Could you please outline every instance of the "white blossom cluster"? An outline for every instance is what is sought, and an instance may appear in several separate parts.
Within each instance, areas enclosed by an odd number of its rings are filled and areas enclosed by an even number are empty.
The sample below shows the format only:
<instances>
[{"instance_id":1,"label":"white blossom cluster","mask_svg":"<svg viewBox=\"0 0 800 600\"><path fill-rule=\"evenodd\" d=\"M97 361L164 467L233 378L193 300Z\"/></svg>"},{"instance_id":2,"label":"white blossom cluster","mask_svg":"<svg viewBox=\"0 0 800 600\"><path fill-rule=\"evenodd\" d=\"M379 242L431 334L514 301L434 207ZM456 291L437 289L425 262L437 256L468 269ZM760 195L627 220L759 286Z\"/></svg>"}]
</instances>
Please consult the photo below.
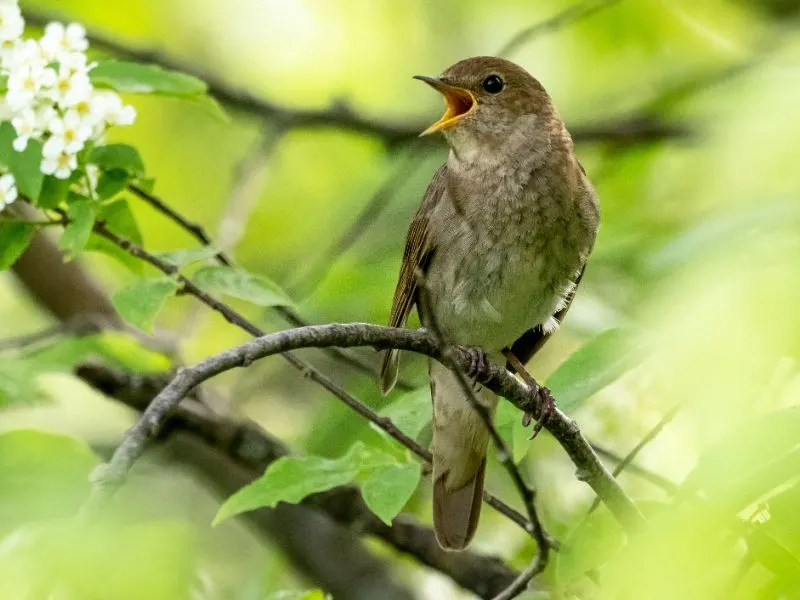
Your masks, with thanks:
<instances>
[{"instance_id":1,"label":"white blossom cluster","mask_svg":"<svg viewBox=\"0 0 800 600\"><path fill-rule=\"evenodd\" d=\"M13 145L16 151L23 152L32 138L43 142L42 172L63 179L69 178L78 166L77 155L89 141L99 141L109 126L133 124L136 116L134 107L124 105L119 95L112 91L94 89L88 73L97 65L89 62L85 53L88 48L85 29L78 24L49 23L41 40L22 38L25 24L17 3L0 3L0 74L7 77L6 109L17 135ZM3 184L0 178L0 198L3 193Z\"/></svg>"}]
</instances>

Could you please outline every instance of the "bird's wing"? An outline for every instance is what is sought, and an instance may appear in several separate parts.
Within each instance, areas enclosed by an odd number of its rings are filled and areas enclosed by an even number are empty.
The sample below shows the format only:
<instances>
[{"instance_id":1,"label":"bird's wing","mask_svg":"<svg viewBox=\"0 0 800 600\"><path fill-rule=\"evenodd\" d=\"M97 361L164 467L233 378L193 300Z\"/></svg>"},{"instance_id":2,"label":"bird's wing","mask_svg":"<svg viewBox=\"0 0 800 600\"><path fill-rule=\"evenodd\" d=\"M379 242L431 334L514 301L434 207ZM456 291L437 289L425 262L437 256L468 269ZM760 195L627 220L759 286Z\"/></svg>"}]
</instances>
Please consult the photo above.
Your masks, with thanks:
<instances>
[{"instance_id":1,"label":"bird's wing","mask_svg":"<svg viewBox=\"0 0 800 600\"><path fill-rule=\"evenodd\" d=\"M409 229L397 286L395 290L389 326L394 327L403 327L417 298L417 269L425 271L434 249L429 230L429 216L444 194L446 179L446 165L443 165L436 173L427 189L424 199L411 224ZM396 383L399 365L397 350L392 350L385 353L380 373L381 390L387 394Z\"/></svg>"},{"instance_id":2,"label":"bird's wing","mask_svg":"<svg viewBox=\"0 0 800 600\"><path fill-rule=\"evenodd\" d=\"M547 332L541 324L528 330L514 342L511 347L511 351L520 361L524 366L539 351L550 338L557 327L549 329ZM585 263L579 273L575 281L574 286L565 300L563 307L552 316L560 326L569 309L575 296L576 291L585 271ZM514 372L510 364L505 365L508 370Z\"/></svg>"}]
</instances>

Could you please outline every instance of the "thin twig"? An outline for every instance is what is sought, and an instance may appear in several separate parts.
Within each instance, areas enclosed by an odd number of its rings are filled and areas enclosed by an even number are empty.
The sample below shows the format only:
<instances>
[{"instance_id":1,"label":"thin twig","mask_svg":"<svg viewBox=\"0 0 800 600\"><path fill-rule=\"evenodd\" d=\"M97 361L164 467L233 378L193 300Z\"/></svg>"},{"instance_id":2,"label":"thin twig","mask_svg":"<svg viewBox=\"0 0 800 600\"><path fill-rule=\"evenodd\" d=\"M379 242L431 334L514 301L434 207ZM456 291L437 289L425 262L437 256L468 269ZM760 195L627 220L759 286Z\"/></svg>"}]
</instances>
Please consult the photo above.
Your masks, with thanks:
<instances>
[{"instance_id":1,"label":"thin twig","mask_svg":"<svg viewBox=\"0 0 800 600\"><path fill-rule=\"evenodd\" d=\"M619 2L621 0L587 0L583 2L574 4L565 10L546 20L531 26L519 32L498 52L498 56L507 56L513 54L519 47L528 42L534 37L543 33L556 30L584 19Z\"/></svg>"},{"instance_id":2,"label":"thin twig","mask_svg":"<svg viewBox=\"0 0 800 600\"><path fill-rule=\"evenodd\" d=\"M214 248L212 239L203 226L190 220L174 209L161 198L136 186L130 186L130 190L137 196L189 233L204 246ZM371 376L376 376L376 370L374 366L351 354L336 348L326 350L330 356L339 361L350 366L358 371ZM312 324L300 316L293 307L279 305L270 308L289 324L296 327L306 326ZM225 251L219 250L214 257L219 263L228 266L234 266L234 261ZM398 389L404 391L411 391L415 387L404 381L398 381Z\"/></svg>"},{"instance_id":3,"label":"thin twig","mask_svg":"<svg viewBox=\"0 0 800 600\"><path fill-rule=\"evenodd\" d=\"M520 576L505 590L494 599L513 598L526 588L530 580L546 568L552 543L542 524L535 507L535 491L527 484L512 457L512 453L494 425L491 412L475 395L473 388L455 357L452 347L445 338L430 300L429 290L424 275L419 271L416 275L420 296L421 306L425 307L425 322L437 345L442 358L442 363L452 372L469 404L480 417L498 451L498 460L511 478L522 500L529 518L530 527L528 531L537 543L537 552L531 567L525 571L526 579Z\"/></svg>"},{"instance_id":4,"label":"thin twig","mask_svg":"<svg viewBox=\"0 0 800 600\"><path fill-rule=\"evenodd\" d=\"M644 447L648 445L663 429L664 427L672 421L680 409L680 405L676 405L671 408L659 421L634 447L616 466L612 472L613 477L616 478L627 467L632 463ZM596 497L588 511L587 516L596 510L599 505L600 499Z\"/></svg>"},{"instance_id":5,"label":"thin twig","mask_svg":"<svg viewBox=\"0 0 800 600\"><path fill-rule=\"evenodd\" d=\"M265 187L270 160L285 134L286 130L278 124L269 124L258 136L253 146L235 166L232 170L230 190L227 196L226 205L219 220L216 246L210 243L210 235L201 230L203 237L202 243L207 247L215 246L219 250L216 257L221 264L231 266L232 261L225 255L225 251L232 251L236 247L245 231L250 215ZM201 305L195 304L186 313L179 328L179 338L200 329L200 322L204 314ZM281 312L272 306L273 311ZM171 212L179 217L176 211Z\"/></svg>"},{"instance_id":6,"label":"thin twig","mask_svg":"<svg viewBox=\"0 0 800 600\"><path fill-rule=\"evenodd\" d=\"M246 366L259 359L276 354L293 357L292 351L302 348L347 347L363 346L381 350L391 348L423 354L439 361L443 360L438 344L425 330L410 330L357 323L308 326L273 333L252 340L208 358L195 366L181 370L164 390L155 398L142 417L126 434L93 492L93 504L113 491L141 453L147 440L162 426L170 411L193 388L214 376L231 369ZM643 520L636 506L598 459L574 422L557 409L547 421L546 428L564 449L577 468L577 477L591 486L626 529L634 530ZM531 394L529 389L501 365L490 363L477 382L510 401L521 410L538 416L541 411L541 400ZM430 453L395 427L392 421L376 413L330 383L336 396L420 457L429 460ZM455 347L454 356L462 370L470 367L470 353L463 348Z\"/></svg>"},{"instance_id":7,"label":"thin twig","mask_svg":"<svg viewBox=\"0 0 800 600\"><path fill-rule=\"evenodd\" d=\"M102 223L97 223L94 229L95 233L107 239L130 254L148 263L166 275L174 276L185 292L193 296L220 314L230 323L255 336L264 336L264 332L250 322L242 315L203 291L190 280L179 273L179 269L151 254L136 244L109 231ZM282 353L283 358L310 380L316 382L361 416L373 423L401 444L430 463L430 452L398 429L390 419L379 415L311 365L288 352ZM491 507L496 508L502 505L501 513L507 516L527 530L528 526L527 520L511 507L494 498L490 501L490 495L486 492L483 497ZM318 347L325 348L339 344L326 344ZM316 326L307 326L299 329L313 328Z\"/></svg>"},{"instance_id":8,"label":"thin twig","mask_svg":"<svg viewBox=\"0 0 800 600\"><path fill-rule=\"evenodd\" d=\"M635 475L648 482L660 488L669 494L675 493L679 488L678 484L659 474L645 468L630 461L626 468L628 473ZM605 458L617 465L623 462L624 457L618 455L605 447L593 442L591 444L593 449L600 457Z\"/></svg>"}]
</instances>

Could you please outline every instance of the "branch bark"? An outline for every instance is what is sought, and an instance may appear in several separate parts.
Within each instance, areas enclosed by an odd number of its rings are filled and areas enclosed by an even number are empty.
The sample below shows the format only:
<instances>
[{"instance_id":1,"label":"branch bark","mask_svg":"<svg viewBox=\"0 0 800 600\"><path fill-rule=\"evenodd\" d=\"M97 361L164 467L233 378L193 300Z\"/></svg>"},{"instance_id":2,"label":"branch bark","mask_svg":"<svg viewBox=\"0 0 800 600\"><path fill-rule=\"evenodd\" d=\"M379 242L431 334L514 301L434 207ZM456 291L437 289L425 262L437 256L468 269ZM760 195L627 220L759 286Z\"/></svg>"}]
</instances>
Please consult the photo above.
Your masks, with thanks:
<instances>
[{"instance_id":1,"label":"branch bark","mask_svg":"<svg viewBox=\"0 0 800 600\"><path fill-rule=\"evenodd\" d=\"M163 425L170 413L193 388L212 377L231 369L247 366L258 359L303 348L370 346L377 350L393 348L419 353L442 362L444 358L436 341L424 330L411 331L367 324L352 323L311 326L287 330L260 337L208 358L195 366L179 371L174 378L155 398L138 422L127 432L111 460L98 475L97 483L85 509L90 512L98 508L124 478L131 467L141 454L147 442ZM633 530L644 521L634 504L599 460L574 421L557 409L544 426L564 449L576 467L578 479L587 483L626 529ZM540 417L542 405L539 396L520 382L502 366L491 364L477 381L509 401L522 411ZM453 360L462 370L470 367L469 351L456 347ZM377 424L386 430L392 422L375 414Z\"/></svg>"},{"instance_id":2,"label":"branch bark","mask_svg":"<svg viewBox=\"0 0 800 600\"><path fill-rule=\"evenodd\" d=\"M320 544L319 557L307 552L306 545L292 540L299 534L285 523L296 523L309 517L308 507L320 511L343 526L378 538L421 563L448 576L459 585L482 598L491 598L511 584L518 574L499 559L470 552L448 553L440 549L430 528L423 526L406 516L397 517L390 528L368 509L355 487L343 487L310 497L303 502L305 510L294 515L286 504L278 511L259 510L247 515L255 525L280 541L282 548L297 548L298 559L316 563L327 555L325 540L334 535L319 527L310 532L301 524L307 538ZM253 422L234 420L214 412L190 399L180 405L170 419L160 437L169 440L177 433L184 441L176 453L178 458L205 473L224 496L228 496L260 475L273 461L289 452L284 445ZM108 367L86 364L79 367L75 374L94 388L140 411L144 411L151 400L169 381L168 377L139 377ZM330 582L332 577L326 577L328 589L339 598ZM371 560L363 559L365 568L372 564ZM377 594L373 598L384 598L384 594ZM351 558L356 550L348 549Z\"/></svg>"}]
</instances>

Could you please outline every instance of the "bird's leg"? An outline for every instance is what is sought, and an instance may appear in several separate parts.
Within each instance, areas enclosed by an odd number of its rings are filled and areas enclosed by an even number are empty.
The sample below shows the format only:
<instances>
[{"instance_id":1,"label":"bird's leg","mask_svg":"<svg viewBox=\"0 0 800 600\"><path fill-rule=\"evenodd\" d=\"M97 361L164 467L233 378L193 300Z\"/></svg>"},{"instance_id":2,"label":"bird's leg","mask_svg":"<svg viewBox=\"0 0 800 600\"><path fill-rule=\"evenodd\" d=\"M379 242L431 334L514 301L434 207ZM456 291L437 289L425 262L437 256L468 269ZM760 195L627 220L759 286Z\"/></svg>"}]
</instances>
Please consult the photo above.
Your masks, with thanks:
<instances>
[{"instance_id":1,"label":"bird's leg","mask_svg":"<svg viewBox=\"0 0 800 600\"><path fill-rule=\"evenodd\" d=\"M525 366L513 353L510 349L506 348L503 353L512 369L520 376L534 394L539 397L542 407L541 414L534 427L531 439L535 438L541 430L555 410L555 402L548 388L539 385L527 370ZM533 415L527 411L523 417L522 426L527 427L532 422Z\"/></svg>"},{"instance_id":2,"label":"bird's leg","mask_svg":"<svg viewBox=\"0 0 800 600\"><path fill-rule=\"evenodd\" d=\"M473 381L474 387L479 387L479 381L488 378L490 367L490 360L487 353L481 348L476 346L463 347L470 359L470 363L464 374Z\"/></svg>"}]
</instances>

